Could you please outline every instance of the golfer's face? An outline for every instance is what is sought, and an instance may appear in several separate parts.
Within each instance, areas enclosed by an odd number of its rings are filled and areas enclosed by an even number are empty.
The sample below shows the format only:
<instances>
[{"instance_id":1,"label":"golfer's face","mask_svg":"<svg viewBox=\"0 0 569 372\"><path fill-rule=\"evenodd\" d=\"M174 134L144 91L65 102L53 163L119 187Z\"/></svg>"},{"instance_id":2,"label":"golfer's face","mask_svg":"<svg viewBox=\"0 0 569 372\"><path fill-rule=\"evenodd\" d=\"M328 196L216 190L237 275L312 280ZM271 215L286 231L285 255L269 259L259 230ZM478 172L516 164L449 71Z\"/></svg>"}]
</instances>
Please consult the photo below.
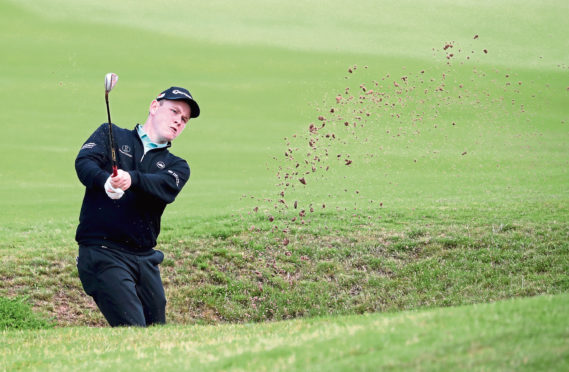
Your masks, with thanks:
<instances>
[{"instance_id":1,"label":"golfer's face","mask_svg":"<svg viewBox=\"0 0 569 372\"><path fill-rule=\"evenodd\" d=\"M155 110L154 118L155 130L159 141L163 143L174 140L178 136L180 135L190 118L190 107L185 101L175 100L163 100L159 102L154 101L156 112Z\"/></svg>"}]
</instances>

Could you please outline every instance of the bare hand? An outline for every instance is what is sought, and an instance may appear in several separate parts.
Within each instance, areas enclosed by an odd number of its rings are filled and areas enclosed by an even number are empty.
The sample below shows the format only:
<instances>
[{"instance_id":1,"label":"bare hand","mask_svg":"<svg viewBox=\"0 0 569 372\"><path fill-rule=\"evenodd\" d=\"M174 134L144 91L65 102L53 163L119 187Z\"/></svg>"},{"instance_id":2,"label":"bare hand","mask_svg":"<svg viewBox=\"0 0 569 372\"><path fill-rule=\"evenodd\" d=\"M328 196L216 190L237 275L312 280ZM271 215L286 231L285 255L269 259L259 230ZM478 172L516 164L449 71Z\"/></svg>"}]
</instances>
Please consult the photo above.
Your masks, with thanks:
<instances>
[{"instance_id":1,"label":"bare hand","mask_svg":"<svg viewBox=\"0 0 569 372\"><path fill-rule=\"evenodd\" d=\"M129 173L119 169L116 177L111 177L110 183L113 188L119 188L125 191L131 186L131 177Z\"/></svg>"}]
</instances>

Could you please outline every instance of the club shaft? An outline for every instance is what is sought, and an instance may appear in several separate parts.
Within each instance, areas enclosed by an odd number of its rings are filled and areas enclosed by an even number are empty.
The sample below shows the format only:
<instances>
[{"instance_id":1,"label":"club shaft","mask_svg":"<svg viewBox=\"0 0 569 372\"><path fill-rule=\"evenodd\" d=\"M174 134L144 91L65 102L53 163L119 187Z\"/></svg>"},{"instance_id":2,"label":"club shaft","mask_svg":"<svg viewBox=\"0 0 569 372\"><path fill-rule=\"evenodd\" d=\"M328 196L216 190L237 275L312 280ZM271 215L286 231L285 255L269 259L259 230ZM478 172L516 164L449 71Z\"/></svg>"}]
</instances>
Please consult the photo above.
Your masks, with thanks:
<instances>
[{"instance_id":1,"label":"club shaft","mask_svg":"<svg viewBox=\"0 0 569 372\"><path fill-rule=\"evenodd\" d=\"M112 129L112 123L110 113L109 103L108 96L108 92L105 92L105 98L108 117L109 133L109 140L111 155L113 173L113 177L117 176L118 172L117 161L116 157L115 144L114 137Z\"/></svg>"}]
</instances>

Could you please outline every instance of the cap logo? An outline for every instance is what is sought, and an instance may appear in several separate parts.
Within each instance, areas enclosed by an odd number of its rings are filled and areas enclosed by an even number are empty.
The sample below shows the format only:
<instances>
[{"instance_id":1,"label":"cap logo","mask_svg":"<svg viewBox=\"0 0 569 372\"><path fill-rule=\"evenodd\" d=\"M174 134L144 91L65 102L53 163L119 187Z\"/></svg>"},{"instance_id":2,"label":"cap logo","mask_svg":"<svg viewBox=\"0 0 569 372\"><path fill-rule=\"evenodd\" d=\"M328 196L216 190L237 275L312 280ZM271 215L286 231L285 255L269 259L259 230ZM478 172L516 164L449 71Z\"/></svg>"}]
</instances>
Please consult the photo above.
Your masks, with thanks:
<instances>
[{"instance_id":1,"label":"cap logo","mask_svg":"<svg viewBox=\"0 0 569 372\"><path fill-rule=\"evenodd\" d=\"M165 95L165 93L161 93L157 98L158 99L160 99L164 97Z\"/></svg>"},{"instance_id":2,"label":"cap logo","mask_svg":"<svg viewBox=\"0 0 569 372\"><path fill-rule=\"evenodd\" d=\"M179 90L175 89L174 91L173 89L173 94L180 94L185 96L193 100L193 98L188 94Z\"/></svg>"}]
</instances>

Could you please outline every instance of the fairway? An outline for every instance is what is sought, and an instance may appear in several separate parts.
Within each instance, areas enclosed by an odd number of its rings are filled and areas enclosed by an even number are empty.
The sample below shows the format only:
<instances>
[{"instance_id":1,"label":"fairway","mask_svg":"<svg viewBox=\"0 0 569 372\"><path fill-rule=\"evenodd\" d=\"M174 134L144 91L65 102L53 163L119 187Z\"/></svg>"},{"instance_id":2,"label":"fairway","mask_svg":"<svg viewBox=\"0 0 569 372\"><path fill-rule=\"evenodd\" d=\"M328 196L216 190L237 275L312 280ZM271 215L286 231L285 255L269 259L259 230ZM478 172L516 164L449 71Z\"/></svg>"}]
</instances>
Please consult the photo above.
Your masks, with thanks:
<instances>
[{"instance_id":1,"label":"fairway","mask_svg":"<svg viewBox=\"0 0 569 372\"><path fill-rule=\"evenodd\" d=\"M248 344L236 368L264 370L278 360L282 370L303 369L294 356L304 347L291 345L282 358L253 337L248 327L264 327L280 336L283 328L356 322L404 322L418 315L437 318L441 307L459 307L467 313L486 306L526 308L522 298L540 296L528 307L566 309L569 263L569 27L566 22L569 6L563 1L379 1L303 1L292 3L246 0L236 4L220 0L199 3L136 1L0 1L0 72L3 128L0 176L0 207L1 297L24 298L41 317L64 329L41 330L48 351L58 337L83 340L93 331L104 340L107 334L128 340L132 331L83 328L106 325L92 301L82 291L75 264L77 249L74 239L84 188L75 174L74 159L85 140L107 117L102 79L111 70L121 76L110 103L114 123L127 129L145 121L151 99L169 86L187 86L201 106L201 117L192 120L170 149L192 167L189 183L164 213L158 247L166 256L161 268L168 301L168 327L152 329L159 341L140 353L157 355L165 338L185 339L196 350L206 347L190 335L224 324ZM489 350L469 339L463 357L420 364L429 354L419 346L415 355L385 363L385 368L531 369L551 369L567 363L567 343L559 341L549 355L523 355L530 345L521 336L511 341L521 349L500 359L500 348ZM445 333L440 348L467 329L478 327L464 316L447 330L442 323L430 329L430 338ZM309 362L312 370L350 369L319 350L297 356ZM121 356L106 354L108 364L91 365L65 357L57 369L113 368ZM382 356L403 348L410 339L383 337ZM11 361L23 369L44 368L42 358L27 356ZM32 334L3 331L16 353ZM233 361L212 359L204 368L231 369ZM372 370L377 358L352 359L363 370ZM566 333L568 321L553 316L550 321ZM496 364L483 364L477 353L496 356ZM536 348L556 329L552 324L536 342ZM172 351L185 346L170 344Z\"/></svg>"},{"instance_id":2,"label":"fairway","mask_svg":"<svg viewBox=\"0 0 569 372\"><path fill-rule=\"evenodd\" d=\"M349 77L354 86L391 75L393 80L425 70L433 75L444 72L446 60L441 52L434 56L433 48L440 51L447 42L455 41L463 49L462 58L473 49L472 62L455 73L453 79L469 83L472 67L494 77L509 74L514 84L521 81L528 86L518 104L526 105L528 114L517 122L499 123L512 113L497 104L483 109L500 109L492 121L465 123L459 136L434 138L429 148L405 150L404 144L388 142L400 163L387 163L395 169L392 181L377 176L370 187L387 201L398 198L407 200L392 206L404 208L419 201L431 207L439 198L464 199L474 194L481 203L486 190L481 190L486 182L497 188L514 187L513 192L498 191L498 196L540 197L544 192L528 182L546 183L548 196L567 191L560 185L568 179L566 158L567 116L563 104L567 99L567 40L551 36L564 34L563 12L527 1L523 7L507 3L474 7L455 15L444 3L420 6L413 2L376 5L364 3L345 9L337 2L321 8L314 5L276 5L276 13L247 1L239 10L244 16L228 20L223 1L187 10L208 27L175 19L162 33L164 19L180 3L162 7L151 17L144 17L154 5L138 1L134 7L96 2L82 4L82 21L76 19L79 9L71 2L19 2L20 6L2 1L3 49L9 51L3 60L4 109L1 119L10 123L3 148L2 193L3 224L27 225L39 221L75 221L82 190L74 175L73 161L80 144L106 118L100 78L110 70L120 74L122 83L113 94L113 120L128 129L143 121L149 102L166 84L187 83L203 105L204 116L192 123L173 150L189 161L193 174L188 188L167 212L166 218L228 214L251 205L240 196L273 197L281 190L275 190L277 166L271 159L287 150L283 138L307 129L318 116L324 99L329 101L346 87L347 69L353 65L370 66L369 75ZM451 142L461 153L469 150L467 178L450 183L445 179L426 180L434 186L424 198L413 179L415 157L440 149ZM478 166L495 168L502 160L515 167L513 177L494 181L474 172ZM420 167L425 172L435 172L458 164L444 162ZM272 22L280 7L295 15L282 22ZM399 123L382 118L375 126L396 131ZM530 37L513 25L516 15L525 22ZM479 93L491 88L492 99L500 98L499 87L484 86ZM461 16L485 21L466 27ZM381 28L394 23L404 25L405 31ZM523 175L516 168L520 155L525 162ZM542 33L533 32L532 25L547 24ZM434 19L439 17L449 19L447 28ZM414 9L430 10L432 19ZM376 164L379 172L386 173L385 164ZM23 153L11 161L16 147ZM495 19L507 9L507 17ZM34 110L28 110L28 102L34 102ZM493 173L504 175L503 168Z\"/></svg>"}]
</instances>

